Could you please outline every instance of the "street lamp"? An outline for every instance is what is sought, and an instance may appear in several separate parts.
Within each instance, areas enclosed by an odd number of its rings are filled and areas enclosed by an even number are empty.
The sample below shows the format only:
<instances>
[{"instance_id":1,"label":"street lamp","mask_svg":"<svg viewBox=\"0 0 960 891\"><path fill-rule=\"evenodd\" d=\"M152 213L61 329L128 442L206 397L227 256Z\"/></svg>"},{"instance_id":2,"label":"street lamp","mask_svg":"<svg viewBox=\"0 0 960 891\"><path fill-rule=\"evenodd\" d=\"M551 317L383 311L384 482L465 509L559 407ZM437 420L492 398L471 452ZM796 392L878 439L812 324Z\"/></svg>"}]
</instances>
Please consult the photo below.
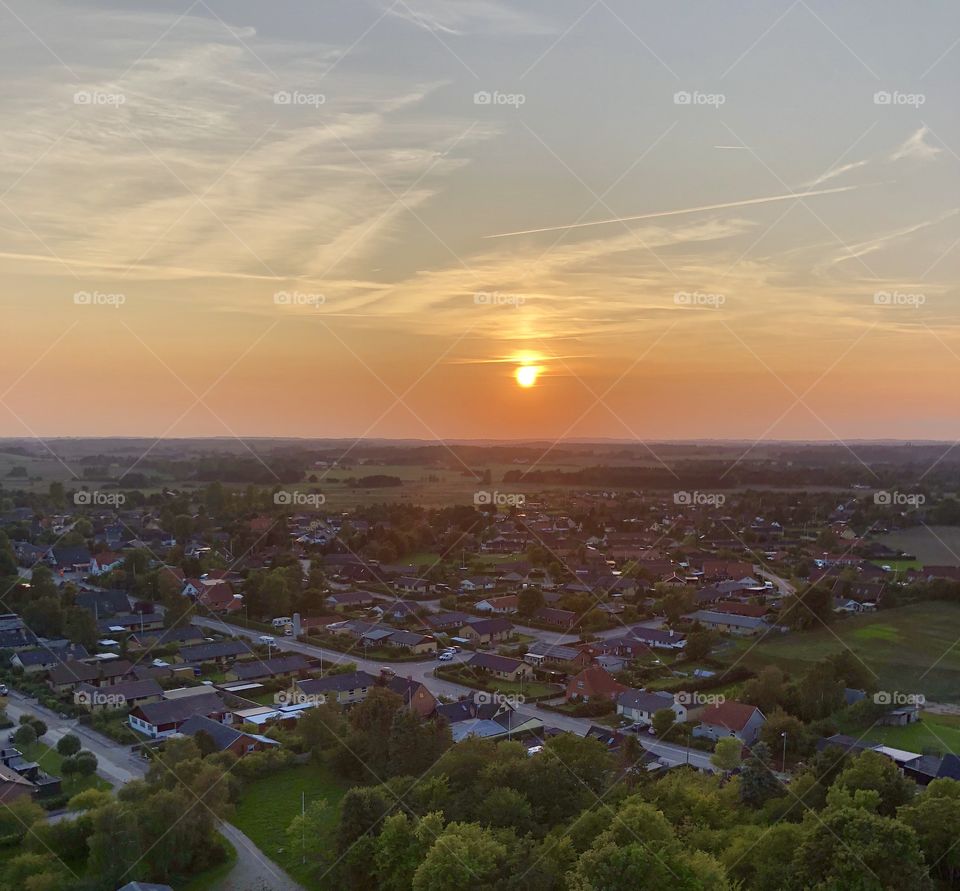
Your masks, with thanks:
<instances>
[{"instance_id":1,"label":"street lamp","mask_svg":"<svg viewBox=\"0 0 960 891\"><path fill-rule=\"evenodd\" d=\"M782 731L781 736L783 739L782 762L782 773L785 773L785 759L786 755L787 735L787 731Z\"/></svg>"}]
</instances>

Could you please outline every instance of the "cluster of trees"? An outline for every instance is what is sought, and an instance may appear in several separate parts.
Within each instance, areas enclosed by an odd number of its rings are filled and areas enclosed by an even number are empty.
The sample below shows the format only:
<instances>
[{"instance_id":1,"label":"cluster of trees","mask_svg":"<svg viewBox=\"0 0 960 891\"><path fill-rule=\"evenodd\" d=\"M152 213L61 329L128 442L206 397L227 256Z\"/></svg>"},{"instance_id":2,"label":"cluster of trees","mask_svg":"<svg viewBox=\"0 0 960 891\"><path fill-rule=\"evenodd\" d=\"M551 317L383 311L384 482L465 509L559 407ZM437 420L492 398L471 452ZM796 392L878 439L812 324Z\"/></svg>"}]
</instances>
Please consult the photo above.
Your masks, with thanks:
<instances>
[{"instance_id":1,"label":"cluster of trees","mask_svg":"<svg viewBox=\"0 0 960 891\"><path fill-rule=\"evenodd\" d=\"M218 754L203 759L193 739L172 739L152 765L145 779L125 784L114 797L100 790L86 790L69 802L70 818L49 822L44 811L28 798L5 805L0 814L0 842L18 846L21 852L8 859L0 872L0 887L30 891L111 891L131 881L174 883L213 866L225 856L215 828L240 790L237 778L229 772L234 756ZM85 752L68 756L78 760Z\"/></svg>"},{"instance_id":2,"label":"cluster of trees","mask_svg":"<svg viewBox=\"0 0 960 891\"><path fill-rule=\"evenodd\" d=\"M343 776L364 783L378 782L402 774L420 776L453 744L449 728L445 721L434 719L424 720L405 706L402 698L385 687L371 688L365 700L345 712L334 701L306 711L298 723L297 730L302 746Z\"/></svg>"},{"instance_id":3,"label":"cluster of trees","mask_svg":"<svg viewBox=\"0 0 960 891\"><path fill-rule=\"evenodd\" d=\"M319 886L354 889L381 888L402 891L447 891L450 887L576 891L631 891L661 888L776 891L783 889L922 889L960 878L960 850L953 849L960 832L960 783L940 779L921 792L885 757L870 750L854 758L834 746L814 757L788 788L774 774L767 747L760 742L736 774L703 775L680 768L657 778L636 767L637 746L626 746L616 755L595 739L563 735L548 741L543 751L531 758L521 743L469 739L450 748L426 772L405 774L351 789L340 802L333 831L330 805L317 801L289 826L289 843L314 865Z\"/></svg>"}]
</instances>

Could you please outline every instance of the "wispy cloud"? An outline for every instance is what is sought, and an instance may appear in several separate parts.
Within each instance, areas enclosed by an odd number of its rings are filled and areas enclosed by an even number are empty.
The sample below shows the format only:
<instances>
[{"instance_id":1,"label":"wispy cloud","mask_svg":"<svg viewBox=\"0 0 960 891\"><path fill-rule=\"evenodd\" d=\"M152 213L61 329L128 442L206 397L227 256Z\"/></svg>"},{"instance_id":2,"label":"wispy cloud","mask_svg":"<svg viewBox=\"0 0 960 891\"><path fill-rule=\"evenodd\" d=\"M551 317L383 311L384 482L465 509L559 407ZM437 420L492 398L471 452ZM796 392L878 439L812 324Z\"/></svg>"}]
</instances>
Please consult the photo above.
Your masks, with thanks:
<instances>
[{"instance_id":1,"label":"wispy cloud","mask_svg":"<svg viewBox=\"0 0 960 891\"><path fill-rule=\"evenodd\" d=\"M556 26L538 16L518 9L513 5L495 0L375 0L377 6L390 16L402 19L419 28L435 33L456 36L479 33L510 35L522 35L551 34L557 30Z\"/></svg>"},{"instance_id":2,"label":"wispy cloud","mask_svg":"<svg viewBox=\"0 0 960 891\"><path fill-rule=\"evenodd\" d=\"M812 188L843 175L851 171L865 167L870 163L868 159L852 162L833 168L820 176L803 184L807 188Z\"/></svg>"},{"instance_id":3,"label":"wispy cloud","mask_svg":"<svg viewBox=\"0 0 960 891\"><path fill-rule=\"evenodd\" d=\"M923 125L906 140L890 155L889 160L896 161L907 159L911 160L924 161L932 160L942 153L943 149L927 142L926 138L930 132L927 126Z\"/></svg>"},{"instance_id":4,"label":"wispy cloud","mask_svg":"<svg viewBox=\"0 0 960 891\"><path fill-rule=\"evenodd\" d=\"M504 238L513 236L580 229L591 227L639 221L757 205L851 191L861 187L852 185L827 189L791 193L692 207L596 221L570 224L507 232L484 236L488 238Z\"/></svg>"}]
</instances>

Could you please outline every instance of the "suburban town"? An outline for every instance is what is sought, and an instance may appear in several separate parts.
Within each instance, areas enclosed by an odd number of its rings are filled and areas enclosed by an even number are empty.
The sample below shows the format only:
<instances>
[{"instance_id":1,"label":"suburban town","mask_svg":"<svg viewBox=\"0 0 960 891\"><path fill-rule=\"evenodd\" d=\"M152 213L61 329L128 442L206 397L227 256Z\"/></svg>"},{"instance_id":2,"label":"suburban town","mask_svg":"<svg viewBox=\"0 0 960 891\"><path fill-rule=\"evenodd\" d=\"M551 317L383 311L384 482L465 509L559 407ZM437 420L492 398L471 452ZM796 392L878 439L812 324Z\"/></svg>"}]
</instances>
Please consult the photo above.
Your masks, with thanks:
<instances>
[{"instance_id":1,"label":"suburban town","mask_svg":"<svg viewBox=\"0 0 960 891\"><path fill-rule=\"evenodd\" d=\"M0 891L960 891L960 2L532 0L0 0L0 740Z\"/></svg>"},{"instance_id":2,"label":"suburban town","mask_svg":"<svg viewBox=\"0 0 960 891\"><path fill-rule=\"evenodd\" d=\"M9 847L3 874L37 879L36 887L72 887L91 869L102 887L277 888L390 885L399 869L414 883L487 847L496 855L476 862L496 887L558 887L600 852L614 864L620 819L644 840L657 823L656 861L701 887L785 887L798 865L790 851L855 843L829 825L835 811L863 806L873 866L893 855L904 887L950 877L960 765L960 667L954 645L960 630L960 560L937 565L888 542L910 534L920 550L956 531L960 501L930 490L904 500L885 490L677 492L533 487L521 477L505 498L494 497L478 467L471 502L426 509L404 502L378 472L381 460L362 458L366 491L389 500L332 511L321 491L336 489L337 463L318 458L304 467L302 485L233 487L220 481L134 489L102 481L49 482L10 470L2 488L0 570L6 593L0 627L5 734L0 765Z\"/></svg>"}]
</instances>

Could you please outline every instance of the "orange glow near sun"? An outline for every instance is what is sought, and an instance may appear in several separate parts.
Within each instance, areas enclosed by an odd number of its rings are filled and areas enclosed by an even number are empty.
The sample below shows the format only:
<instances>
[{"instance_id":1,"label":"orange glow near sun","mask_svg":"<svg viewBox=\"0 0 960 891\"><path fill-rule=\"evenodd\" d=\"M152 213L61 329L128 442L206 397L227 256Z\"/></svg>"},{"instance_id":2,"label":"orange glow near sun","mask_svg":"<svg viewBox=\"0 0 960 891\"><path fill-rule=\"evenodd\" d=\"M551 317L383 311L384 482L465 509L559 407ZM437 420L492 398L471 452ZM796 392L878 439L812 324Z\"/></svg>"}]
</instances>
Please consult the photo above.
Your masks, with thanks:
<instances>
[{"instance_id":1,"label":"orange glow near sun","mask_svg":"<svg viewBox=\"0 0 960 891\"><path fill-rule=\"evenodd\" d=\"M515 379L521 388L529 388L534 386L538 377L543 370L542 366L534 365L522 365L515 370Z\"/></svg>"}]
</instances>

